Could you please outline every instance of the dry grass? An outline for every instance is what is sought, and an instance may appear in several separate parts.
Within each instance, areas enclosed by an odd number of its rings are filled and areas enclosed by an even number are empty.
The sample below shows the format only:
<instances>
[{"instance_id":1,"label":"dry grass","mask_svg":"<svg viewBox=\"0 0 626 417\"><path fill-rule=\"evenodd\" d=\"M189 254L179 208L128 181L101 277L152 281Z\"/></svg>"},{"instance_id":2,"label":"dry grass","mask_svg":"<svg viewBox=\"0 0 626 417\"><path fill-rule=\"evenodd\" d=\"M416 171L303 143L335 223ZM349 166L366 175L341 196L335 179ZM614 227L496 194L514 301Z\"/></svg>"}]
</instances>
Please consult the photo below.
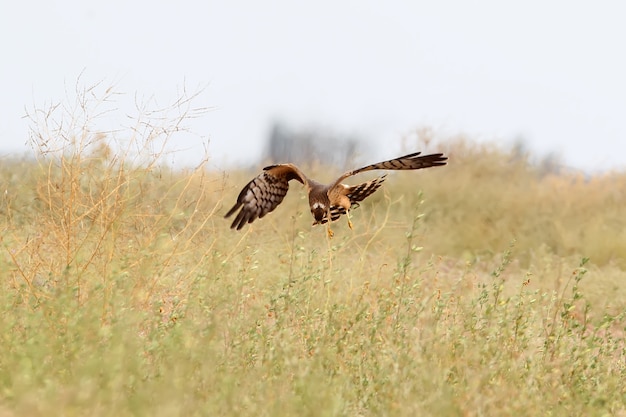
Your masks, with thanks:
<instances>
[{"instance_id":1,"label":"dry grass","mask_svg":"<svg viewBox=\"0 0 626 417\"><path fill-rule=\"evenodd\" d=\"M445 145L451 164L444 168L392 175L385 187L354 213L355 232L341 222L334 226L336 238L328 242L323 228L312 228L303 193L295 187L281 208L237 234L222 217L250 173L212 173L202 166L186 171L173 171L160 164L164 145L189 114L188 100L179 100L175 119L140 120L125 141L93 130L91 89L74 104L34 118L35 160L4 161L0 169L1 202L0 309L0 415L262 415L464 416L499 415L626 415L624 320L626 297L623 289L626 209L626 178L621 172L586 179L577 174L544 174L505 152L455 141ZM66 117L73 123L56 123Z\"/></svg>"}]
</instances>

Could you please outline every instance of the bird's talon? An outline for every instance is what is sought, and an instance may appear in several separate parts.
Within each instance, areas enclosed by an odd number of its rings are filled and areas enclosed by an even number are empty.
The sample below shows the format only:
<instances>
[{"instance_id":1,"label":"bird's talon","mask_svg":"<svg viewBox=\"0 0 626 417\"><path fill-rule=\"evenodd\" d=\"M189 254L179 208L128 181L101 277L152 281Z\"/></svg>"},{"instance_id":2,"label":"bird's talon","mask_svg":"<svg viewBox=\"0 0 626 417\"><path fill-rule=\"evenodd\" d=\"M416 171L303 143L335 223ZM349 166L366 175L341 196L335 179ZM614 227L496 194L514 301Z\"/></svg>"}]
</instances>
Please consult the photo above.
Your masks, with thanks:
<instances>
[{"instance_id":1,"label":"bird's talon","mask_svg":"<svg viewBox=\"0 0 626 417\"><path fill-rule=\"evenodd\" d=\"M348 219L348 225L351 230L353 230L353 226L352 222Z\"/></svg>"}]
</instances>

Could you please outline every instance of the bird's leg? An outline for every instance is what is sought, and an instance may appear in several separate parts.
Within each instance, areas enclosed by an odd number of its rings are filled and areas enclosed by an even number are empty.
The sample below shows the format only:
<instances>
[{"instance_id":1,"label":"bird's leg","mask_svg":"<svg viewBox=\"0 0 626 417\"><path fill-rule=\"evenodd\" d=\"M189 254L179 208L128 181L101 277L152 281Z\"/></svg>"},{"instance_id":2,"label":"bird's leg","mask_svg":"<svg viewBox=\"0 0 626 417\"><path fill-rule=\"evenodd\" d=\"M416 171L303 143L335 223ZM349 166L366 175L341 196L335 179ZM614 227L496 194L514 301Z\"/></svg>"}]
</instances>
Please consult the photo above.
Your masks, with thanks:
<instances>
[{"instance_id":1,"label":"bird's leg","mask_svg":"<svg viewBox=\"0 0 626 417\"><path fill-rule=\"evenodd\" d=\"M350 218L350 210L346 210L346 215L348 223L349 228L352 230L353 230L353 225Z\"/></svg>"},{"instance_id":2,"label":"bird's leg","mask_svg":"<svg viewBox=\"0 0 626 417\"><path fill-rule=\"evenodd\" d=\"M330 209L328 209L326 214L327 218L327 234L329 239L333 237L334 236L334 232L332 230L330 226L332 219L331 221L331 216Z\"/></svg>"}]
</instances>

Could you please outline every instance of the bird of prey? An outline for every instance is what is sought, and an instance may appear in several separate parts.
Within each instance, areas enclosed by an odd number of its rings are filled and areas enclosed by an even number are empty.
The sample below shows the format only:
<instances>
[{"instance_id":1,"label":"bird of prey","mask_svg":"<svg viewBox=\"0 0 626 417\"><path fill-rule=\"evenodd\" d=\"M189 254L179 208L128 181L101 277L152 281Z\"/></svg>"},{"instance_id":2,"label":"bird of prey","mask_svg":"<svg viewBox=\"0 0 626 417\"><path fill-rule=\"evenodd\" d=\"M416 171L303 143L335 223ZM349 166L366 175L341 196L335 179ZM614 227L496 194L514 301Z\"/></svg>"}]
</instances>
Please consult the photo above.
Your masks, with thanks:
<instances>
[{"instance_id":1,"label":"bird of prey","mask_svg":"<svg viewBox=\"0 0 626 417\"><path fill-rule=\"evenodd\" d=\"M313 225L328 223L328 231L329 238L333 236L329 221L334 221L344 214L348 217L348 225L352 230L353 226L350 220L350 209L358 207L359 203L378 189L386 178L386 174L370 181L353 186L346 185L341 183L344 179L362 172L374 170L412 170L445 165L448 158L441 153L420 156L420 151L397 158L365 166L345 173L332 183L327 185L319 183L306 177L298 167L290 163L273 165L263 168L263 172L249 182L241 191L234 206L226 213L225 218L229 217L240 209L230 227L239 230L247 223L252 223L255 219L263 217L275 209L283 200L289 189L289 181L295 180L303 184L308 194L310 210L314 220Z\"/></svg>"}]
</instances>

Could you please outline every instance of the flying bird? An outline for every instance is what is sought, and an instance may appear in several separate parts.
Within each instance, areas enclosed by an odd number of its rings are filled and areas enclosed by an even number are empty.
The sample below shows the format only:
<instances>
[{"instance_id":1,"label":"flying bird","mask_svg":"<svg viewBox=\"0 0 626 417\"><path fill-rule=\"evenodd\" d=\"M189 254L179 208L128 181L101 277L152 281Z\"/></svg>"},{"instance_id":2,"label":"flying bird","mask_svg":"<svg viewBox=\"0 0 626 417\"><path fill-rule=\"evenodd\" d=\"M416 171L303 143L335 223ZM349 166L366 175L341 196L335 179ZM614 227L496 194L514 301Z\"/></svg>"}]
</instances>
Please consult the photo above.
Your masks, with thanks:
<instances>
[{"instance_id":1,"label":"flying bird","mask_svg":"<svg viewBox=\"0 0 626 417\"><path fill-rule=\"evenodd\" d=\"M247 223L252 223L255 219L263 217L275 209L283 200L289 189L289 181L295 180L303 184L307 191L311 213L314 219L313 225L328 223L328 231L329 238L333 236L329 221L336 221L340 216L345 214L348 219L348 225L352 230L353 226L350 217L350 210L357 207L361 201L376 191L386 178L386 174L372 180L353 186L346 185L340 182L359 173L374 170L413 170L438 166L446 165L447 158L441 153L420 156L420 151L397 158L365 166L345 173L329 185L322 184L306 177L302 171L295 165L290 163L273 165L263 168L263 172L249 182L241 191L234 206L226 213L225 218L229 217L239 210L230 228L239 230Z\"/></svg>"}]
</instances>

